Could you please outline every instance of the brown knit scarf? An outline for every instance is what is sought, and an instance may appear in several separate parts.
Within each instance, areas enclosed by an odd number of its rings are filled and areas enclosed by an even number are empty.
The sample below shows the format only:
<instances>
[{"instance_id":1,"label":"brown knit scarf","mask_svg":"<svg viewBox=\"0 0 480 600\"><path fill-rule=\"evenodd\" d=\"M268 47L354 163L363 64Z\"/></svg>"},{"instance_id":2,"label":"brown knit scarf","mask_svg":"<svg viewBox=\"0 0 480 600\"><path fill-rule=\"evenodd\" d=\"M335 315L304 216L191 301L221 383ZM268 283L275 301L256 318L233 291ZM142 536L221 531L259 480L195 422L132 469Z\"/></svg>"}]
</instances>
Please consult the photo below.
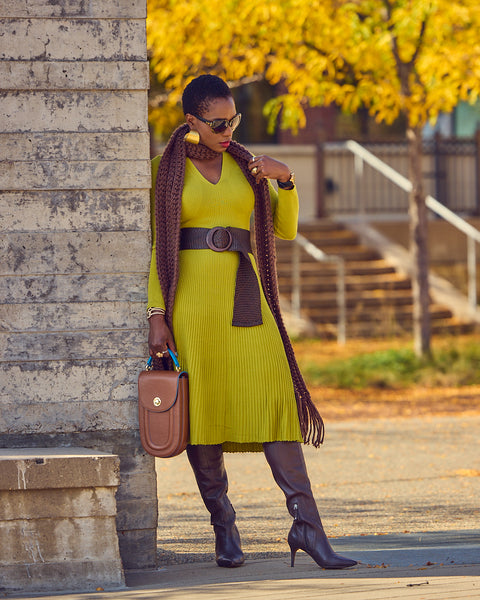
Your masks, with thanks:
<instances>
[{"instance_id":1,"label":"brown knit scarf","mask_svg":"<svg viewBox=\"0 0 480 600\"><path fill-rule=\"evenodd\" d=\"M296 399L301 431L305 443L310 443L317 447L324 441L324 426L323 421L312 401L301 374L281 315L277 282L275 244L268 183L264 179L258 184L248 168L248 163L253 155L241 145L232 141L227 150L234 158L252 187L255 196L254 211L254 226L256 254L256 260L264 293L274 317L282 339L290 368ZM158 275L165 303L167 323L173 333L172 318L173 308L179 273L180 223L182 195L184 179L186 157L202 160L212 158L218 154L201 144L197 146L184 142L184 136L190 129L185 123L173 133L160 161L155 189L156 255Z\"/></svg>"}]
</instances>

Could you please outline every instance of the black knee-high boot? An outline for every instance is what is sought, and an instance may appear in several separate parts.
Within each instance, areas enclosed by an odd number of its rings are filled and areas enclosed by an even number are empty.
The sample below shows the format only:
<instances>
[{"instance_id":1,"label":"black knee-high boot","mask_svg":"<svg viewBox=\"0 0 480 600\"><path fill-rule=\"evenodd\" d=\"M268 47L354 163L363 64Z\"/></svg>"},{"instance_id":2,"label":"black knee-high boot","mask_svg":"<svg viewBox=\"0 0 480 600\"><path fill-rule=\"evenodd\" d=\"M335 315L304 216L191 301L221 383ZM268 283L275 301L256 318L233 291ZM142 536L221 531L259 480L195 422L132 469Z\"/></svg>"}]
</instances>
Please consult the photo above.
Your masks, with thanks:
<instances>
[{"instance_id":1,"label":"black knee-high boot","mask_svg":"<svg viewBox=\"0 0 480 600\"><path fill-rule=\"evenodd\" d=\"M287 507L294 520L288 536L288 541L291 551L291 566L294 566L295 555L298 549L304 550L316 561L318 565L326 569L341 569L353 566L357 564L355 560L349 559L336 554L331 547L325 534L312 492L301 447L298 442L270 442L263 444L265 455L271 469L276 482L285 494Z\"/></svg>"},{"instance_id":2,"label":"black knee-high boot","mask_svg":"<svg viewBox=\"0 0 480 600\"><path fill-rule=\"evenodd\" d=\"M228 479L224 464L222 445L187 445L187 454L194 473L204 503L211 516L211 523L214 528L216 541L215 546L217 565L223 567L237 567L243 564L244 558L240 543L240 537L235 522L235 511L227 496L228 486Z\"/></svg>"}]
</instances>

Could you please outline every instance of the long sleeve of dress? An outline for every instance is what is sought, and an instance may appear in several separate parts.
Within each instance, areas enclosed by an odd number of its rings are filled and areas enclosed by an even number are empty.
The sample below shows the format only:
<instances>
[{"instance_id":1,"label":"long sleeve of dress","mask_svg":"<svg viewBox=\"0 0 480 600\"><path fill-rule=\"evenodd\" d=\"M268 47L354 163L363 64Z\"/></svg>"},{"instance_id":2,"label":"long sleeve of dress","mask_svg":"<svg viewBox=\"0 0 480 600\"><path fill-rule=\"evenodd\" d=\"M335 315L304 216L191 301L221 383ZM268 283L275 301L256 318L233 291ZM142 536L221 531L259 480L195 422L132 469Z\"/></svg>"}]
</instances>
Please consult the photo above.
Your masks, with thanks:
<instances>
[{"instance_id":1,"label":"long sleeve of dress","mask_svg":"<svg viewBox=\"0 0 480 600\"><path fill-rule=\"evenodd\" d=\"M272 214L273 214L274 230L275 235L281 239L292 240L296 237L298 224L299 204L299 200L296 186L291 190L285 190L279 189L277 193L273 186L269 181L269 186Z\"/></svg>"},{"instance_id":2,"label":"long sleeve of dress","mask_svg":"<svg viewBox=\"0 0 480 600\"><path fill-rule=\"evenodd\" d=\"M157 273L156 254L155 214L155 187L156 177L161 156L158 156L151 160L152 178L152 186L150 196L151 224L152 236L152 249L148 287L148 307L158 307L165 308L165 305L161 288Z\"/></svg>"}]
</instances>

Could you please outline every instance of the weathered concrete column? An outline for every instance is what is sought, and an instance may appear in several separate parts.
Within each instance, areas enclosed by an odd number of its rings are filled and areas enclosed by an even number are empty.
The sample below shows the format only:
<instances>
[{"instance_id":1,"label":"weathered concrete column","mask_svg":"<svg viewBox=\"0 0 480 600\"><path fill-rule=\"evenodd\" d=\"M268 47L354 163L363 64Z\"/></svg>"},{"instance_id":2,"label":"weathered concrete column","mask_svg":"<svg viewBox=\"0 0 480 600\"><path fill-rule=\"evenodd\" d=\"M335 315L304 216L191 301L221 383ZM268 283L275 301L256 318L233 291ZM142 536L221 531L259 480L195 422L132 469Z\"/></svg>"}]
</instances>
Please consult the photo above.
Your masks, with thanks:
<instances>
[{"instance_id":1,"label":"weathered concrete column","mask_svg":"<svg viewBox=\"0 0 480 600\"><path fill-rule=\"evenodd\" d=\"M136 380L147 353L145 323L146 279L149 257L149 144L147 124L148 69L145 34L146 0L104 0L96 2L65 0L0 0L0 334L0 448L82 446L120 456L120 484L117 496L117 522L122 560L127 569L155 565L157 512L154 460L141 449L137 428Z\"/></svg>"},{"instance_id":2,"label":"weathered concrete column","mask_svg":"<svg viewBox=\"0 0 480 600\"><path fill-rule=\"evenodd\" d=\"M119 478L118 457L105 453L78 448L38 448L34 449L0 449L0 588L4 591L38 592L65 590L95 590L98 586L109 589L123 587L124 582L115 523L116 510L115 493Z\"/></svg>"}]
</instances>

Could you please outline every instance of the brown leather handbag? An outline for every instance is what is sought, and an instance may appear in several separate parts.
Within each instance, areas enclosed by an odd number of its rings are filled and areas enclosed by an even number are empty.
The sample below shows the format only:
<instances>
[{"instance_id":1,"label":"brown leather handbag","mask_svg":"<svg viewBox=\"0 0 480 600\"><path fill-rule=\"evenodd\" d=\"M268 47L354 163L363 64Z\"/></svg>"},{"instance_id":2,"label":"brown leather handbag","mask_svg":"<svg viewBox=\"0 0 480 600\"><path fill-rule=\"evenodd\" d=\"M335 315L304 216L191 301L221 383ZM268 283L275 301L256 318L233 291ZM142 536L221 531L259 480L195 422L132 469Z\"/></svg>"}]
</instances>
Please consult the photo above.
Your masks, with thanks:
<instances>
[{"instance_id":1,"label":"brown leather handbag","mask_svg":"<svg viewBox=\"0 0 480 600\"><path fill-rule=\"evenodd\" d=\"M151 370L152 359L148 361L146 370L141 372L138 379L138 400L140 437L143 448L151 455L164 458L176 456L185 450L189 437L189 415L188 406L189 402L188 379L188 374L181 370L176 355L169 350L170 354L175 365L175 371L161 370Z\"/></svg>"}]
</instances>

